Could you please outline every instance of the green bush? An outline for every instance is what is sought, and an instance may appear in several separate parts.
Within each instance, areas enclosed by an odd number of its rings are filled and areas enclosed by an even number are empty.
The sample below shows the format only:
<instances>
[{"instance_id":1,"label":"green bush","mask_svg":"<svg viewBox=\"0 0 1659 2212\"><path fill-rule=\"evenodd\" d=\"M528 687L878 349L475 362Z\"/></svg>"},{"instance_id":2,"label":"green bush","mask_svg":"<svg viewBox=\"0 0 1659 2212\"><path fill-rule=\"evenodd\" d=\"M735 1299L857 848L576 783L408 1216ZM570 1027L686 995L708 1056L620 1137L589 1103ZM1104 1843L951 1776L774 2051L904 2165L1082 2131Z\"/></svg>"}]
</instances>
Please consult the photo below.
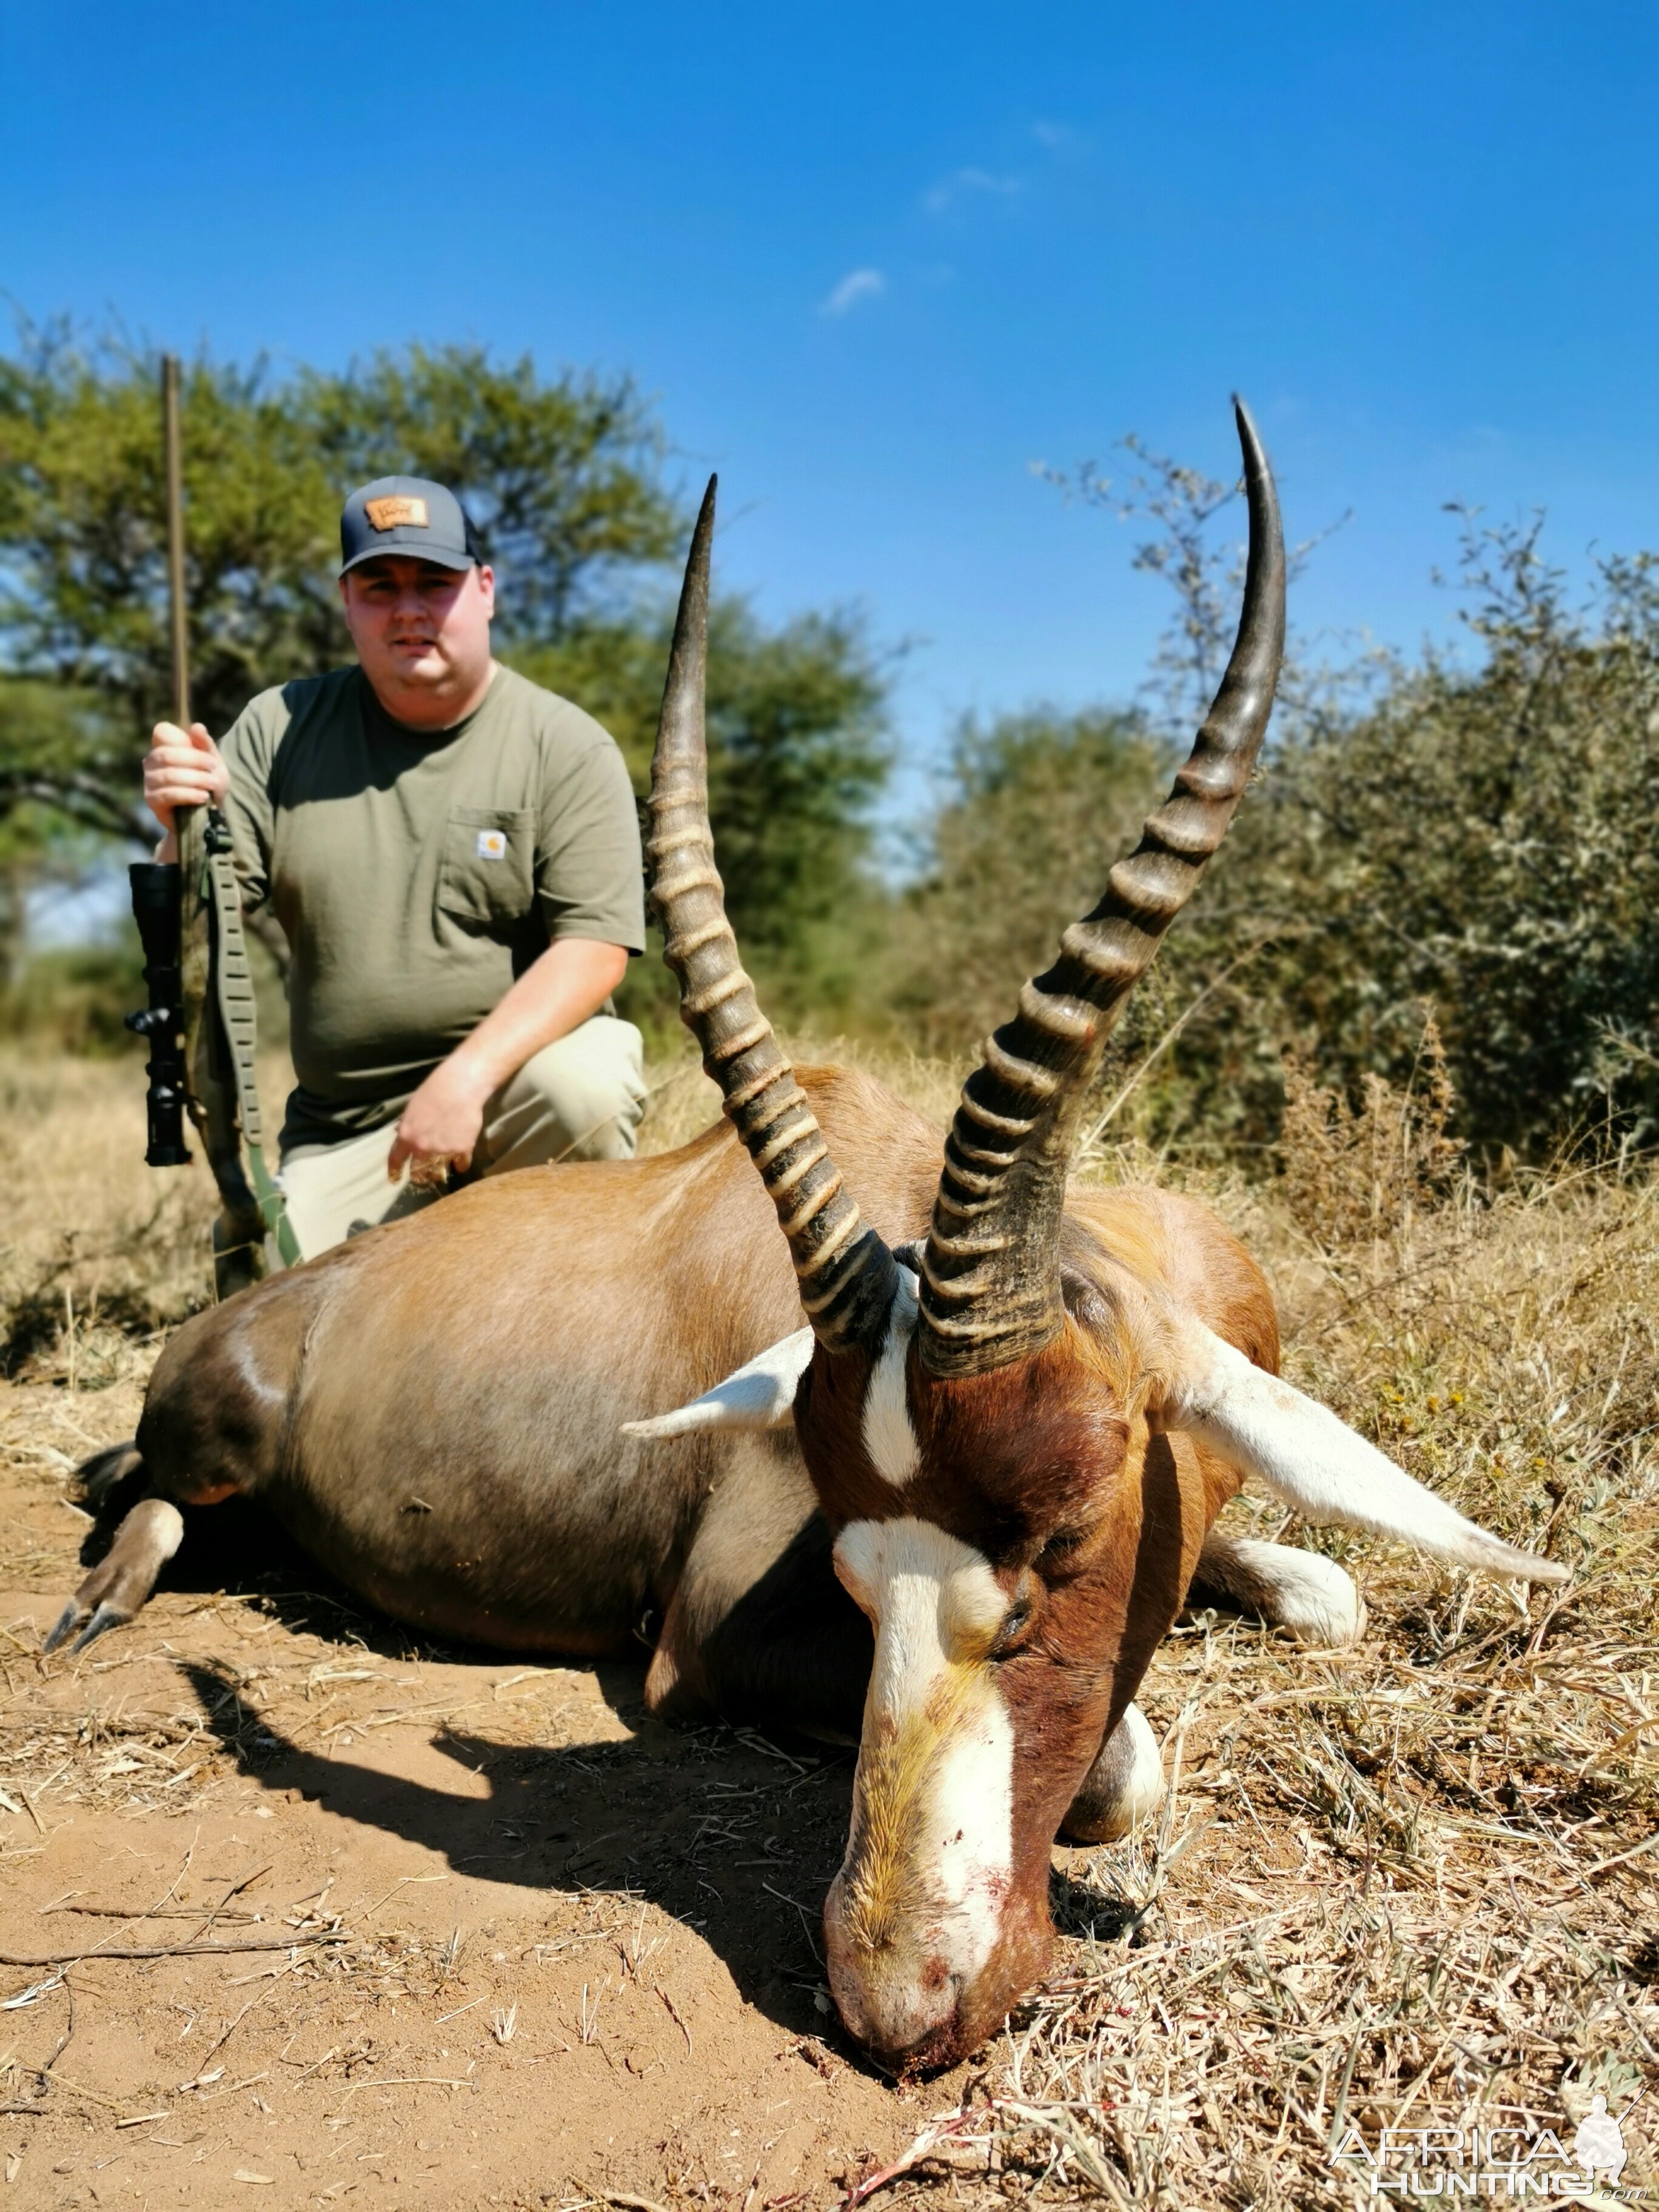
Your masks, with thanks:
<instances>
[{"instance_id":1,"label":"green bush","mask_svg":"<svg viewBox=\"0 0 1659 2212\"><path fill-rule=\"evenodd\" d=\"M1659 867L1653 827L1659 805L1659 592L1649 559L1607 563L1590 606L1575 610L1528 532L1472 532L1465 542L1468 629L1480 655L1473 667L1438 653L1390 669L1373 704L1345 716L1292 715L1175 952L1187 978L1213 972L1243 939L1270 937L1233 994L1193 1019L1174 1055L1198 1113L1258 1139L1276 1128L1279 1083L1269 1064L1284 1042L1309 1047L1322 1076L1354 1094L1367 1071L1402 1080L1409 1072L1427 1006L1439 1021L1459 1104L1458 1133L1484 1150L1538 1155L1572 1133L1647 1143L1659 1121Z\"/></svg>"},{"instance_id":2,"label":"green bush","mask_svg":"<svg viewBox=\"0 0 1659 2212\"><path fill-rule=\"evenodd\" d=\"M135 933L115 946L93 945L40 953L26 963L14 981L0 991L0 1036L95 1057L143 1052L143 1043L124 1027L124 1015L145 1002L141 957Z\"/></svg>"},{"instance_id":3,"label":"green bush","mask_svg":"<svg viewBox=\"0 0 1659 2212\"><path fill-rule=\"evenodd\" d=\"M1073 714L1038 708L983 724L969 719L955 734L945 792L925 836L922 873L896 903L884 976L887 1000L900 1028L921 1049L946 1054L963 1050L1009 1016L1021 981L1052 960L1061 929L1097 901L1113 863L1138 836L1140 822L1168 780L1171 760L1135 714L1103 710Z\"/></svg>"},{"instance_id":4,"label":"green bush","mask_svg":"<svg viewBox=\"0 0 1659 2212\"><path fill-rule=\"evenodd\" d=\"M1571 1136L1626 1144L1650 1142L1659 1123L1659 568L1649 556L1605 564L1590 605L1575 608L1530 530L1480 530L1469 522L1463 544L1464 617L1474 653L1369 663L1316 690L1292 664L1259 775L1217 860L1131 1005L1101 1078L1109 1096L1157 1049L1123 1118L1146 1140L1249 1153L1277 1143L1283 1112L1285 1049L1358 1103L1369 1075L1407 1081L1430 1012L1443 1034L1460 1137L1482 1152L1540 1155ZM898 1018L931 1048L962 1051L1011 1011L1019 980L1049 962L1063 925L1094 903L1187 735L1156 741L1146 720L1103 714L1016 716L962 733L951 788L932 825L927 874L904 902L889 1000Z\"/></svg>"}]
</instances>

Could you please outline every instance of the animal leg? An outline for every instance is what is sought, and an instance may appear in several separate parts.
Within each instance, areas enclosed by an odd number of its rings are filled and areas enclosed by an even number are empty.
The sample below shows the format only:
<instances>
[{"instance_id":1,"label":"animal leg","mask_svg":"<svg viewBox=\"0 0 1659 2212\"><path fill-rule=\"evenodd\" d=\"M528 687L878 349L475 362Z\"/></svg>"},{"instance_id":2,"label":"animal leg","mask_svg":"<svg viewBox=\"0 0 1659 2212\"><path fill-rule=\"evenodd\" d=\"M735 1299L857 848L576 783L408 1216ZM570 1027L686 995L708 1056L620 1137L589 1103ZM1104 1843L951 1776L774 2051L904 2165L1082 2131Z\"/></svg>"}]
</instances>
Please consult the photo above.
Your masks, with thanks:
<instances>
[{"instance_id":1,"label":"animal leg","mask_svg":"<svg viewBox=\"0 0 1659 2212\"><path fill-rule=\"evenodd\" d=\"M1236 1536L1212 1527L1206 1539L1194 1577L1193 1592L1215 1595L1271 1625L1285 1629L1304 1644L1333 1649L1352 1649L1364 1636L1367 1611L1353 1579L1336 1563L1316 1553Z\"/></svg>"},{"instance_id":2,"label":"animal leg","mask_svg":"<svg viewBox=\"0 0 1659 2212\"><path fill-rule=\"evenodd\" d=\"M108 1629L131 1620L151 1595L161 1568L177 1550L184 1534L184 1522L177 1507L167 1500L152 1497L140 1500L122 1520L108 1553L86 1577L46 1639L45 1652L57 1650L82 1620L88 1622L72 1648L76 1654Z\"/></svg>"},{"instance_id":3,"label":"animal leg","mask_svg":"<svg viewBox=\"0 0 1659 2212\"><path fill-rule=\"evenodd\" d=\"M1131 1704L1103 1744L1065 1817L1060 1833L1068 1842L1092 1844L1119 1839L1156 1809L1164 1796L1164 1777L1161 1753L1149 1724L1137 1705Z\"/></svg>"},{"instance_id":4,"label":"animal leg","mask_svg":"<svg viewBox=\"0 0 1659 2212\"><path fill-rule=\"evenodd\" d=\"M733 1723L856 1741L874 1647L868 1623L835 1577L830 1543L791 1432L731 1437L724 1474L710 1495L665 1622L646 1683L647 1706L665 1718L696 1723L716 1714Z\"/></svg>"}]
</instances>

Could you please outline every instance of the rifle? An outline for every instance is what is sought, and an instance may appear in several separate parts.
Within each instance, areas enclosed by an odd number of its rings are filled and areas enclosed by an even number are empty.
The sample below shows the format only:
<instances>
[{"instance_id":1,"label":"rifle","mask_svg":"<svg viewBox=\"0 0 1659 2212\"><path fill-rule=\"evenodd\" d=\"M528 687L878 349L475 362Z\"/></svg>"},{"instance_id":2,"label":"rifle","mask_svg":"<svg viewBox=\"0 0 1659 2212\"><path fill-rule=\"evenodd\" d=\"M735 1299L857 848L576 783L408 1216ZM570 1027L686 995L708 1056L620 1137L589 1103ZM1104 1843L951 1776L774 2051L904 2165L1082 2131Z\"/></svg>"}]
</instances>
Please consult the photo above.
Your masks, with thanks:
<instances>
[{"instance_id":1,"label":"rifle","mask_svg":"<svg viewBox=\"0 0 1659 2212\"><path fill-rule=\"evenodd\" d=\"M212 1231L216 1297L222 1300L301 1256L281 1194L265 1165L255 1069L256 1012L228 823L217 807L176 809L178 863L137 862L130 867L133 908L144 952L149 1006L127 1018L127 1026L149 1039L146 1163L155 1167L186 1164L182 1112L186 1106L204 1143L222 1201ZM163 356L161 382L173 717L180 730L190 726L179 360Z\"/></svg>"}]
</instances>

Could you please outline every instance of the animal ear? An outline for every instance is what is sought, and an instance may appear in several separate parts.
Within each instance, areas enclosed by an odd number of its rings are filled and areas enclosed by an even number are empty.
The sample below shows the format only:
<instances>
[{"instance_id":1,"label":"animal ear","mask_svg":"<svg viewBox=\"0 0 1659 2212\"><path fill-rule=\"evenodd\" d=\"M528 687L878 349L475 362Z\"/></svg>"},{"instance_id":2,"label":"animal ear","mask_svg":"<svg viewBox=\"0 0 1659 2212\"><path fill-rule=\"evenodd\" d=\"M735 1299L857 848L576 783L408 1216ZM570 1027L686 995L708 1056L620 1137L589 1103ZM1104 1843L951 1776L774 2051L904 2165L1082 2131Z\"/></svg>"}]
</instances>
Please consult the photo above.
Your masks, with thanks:
<instances>
[{"instance_id":1,"label":"animal ear","mask_svg":"<svg viewBox=\"0 0 1659 2212\"><path fill-rule=\"evenodd\" d=\"M1180 1332L1177 1368L1159 1411L1164 1426L1192 1433L1243 1473L1255 1475L1311 1524L1347 1526L1409 1542L1433 1555L1498 1576L1541 1583L1560 1583L1571 1578L1565 1565L1510 1547L1460 1515L1444 1500L1414 1480L1326 1407L1255 1365L1239 1350L1189 1316Z\"/></svg>"},{"instance_id":2,"label":"animal ear","mask_svg":"<svg viewBox=\"0 0 1659 2212\"><path fill-rule=\"evenodd\" d=\"M790 1423L797 1384L812 1358L814 1336L809 1325L779 1340L695 1401L656 1418L623 1424L623 1433L651 1440L708 1430L763 1430L784 1426Z\"/></svg>"}]
</instances>

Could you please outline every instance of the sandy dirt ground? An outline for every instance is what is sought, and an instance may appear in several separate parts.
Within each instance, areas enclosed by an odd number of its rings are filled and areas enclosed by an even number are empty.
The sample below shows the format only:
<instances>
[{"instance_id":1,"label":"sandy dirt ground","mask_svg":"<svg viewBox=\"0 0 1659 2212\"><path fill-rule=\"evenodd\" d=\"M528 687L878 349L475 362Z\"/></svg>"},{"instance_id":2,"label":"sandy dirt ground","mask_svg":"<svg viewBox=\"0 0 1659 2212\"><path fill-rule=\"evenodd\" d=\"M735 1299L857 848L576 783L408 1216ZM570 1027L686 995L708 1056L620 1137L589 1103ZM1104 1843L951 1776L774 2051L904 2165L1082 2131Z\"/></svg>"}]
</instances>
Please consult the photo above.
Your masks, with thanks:
<instances>
[{"instance_id":1,"label":"sandy dirt ground","mask_svg":"<svg viewBox=\"0 0 1659 2212\"><path fill-rule=\"evenodd\" d=\"M0 2117L0 2162L21 2204L331 2204L355 2192L396 2206L537 2205L660 2192L764 2212L833 2201L917 2126L913 2098L872 2076L840 2041L817 1957L818 1911L845 1838L851 1758L656 1725L642 1712L642 1666L548 1666L422 1645L358 1610L252 1517L225 1513L185 1550L142 1620L71 1662L36 1662L35 1643L76 1579L87 1525L64 1501L64 1462L131 1427L138 1395L130 1385L70 1401L62 1389L9 1389L0 1404L11 1462L0 1497L7 1538L0 1647L16 1763L46 1778L0 1810L0 1944L14 1962L85 1948L67 1967L7 1967L0 2050L52 2073L41 2113ZM123 1951L197 1946L194 1955L134 1960Z\"/></svg>"},{"instance_id":2,"label":"sandy dirt ground","mask_svg":"<svg viewBox=\"0 0 1659 2212\"><path fill-rule=\"evenodd\" d=\"M1370 2201L1364 2158L1384 2129L1574 2130L1599 2095L1626 2127L1626 2184L1659 2189L1659 1652L1652 1591L1659 1571L1659 1265L1649 1182L1584 1183L1443 1212L1310 1263L1251 1191L1222 1190L1229 1218L1275 1263L1295 1372L1425 1479L1518 1540L1556 1547L1574 1579L1527 1601L1361 1538L1322 1540L1362 1580L1371 1629L1354 1652L1309 1653L1244 1622L1196 1614L1162 1645L1139 1694L1175 1785L1159 1816L1121 1845L1054 1855L1054 1969L985 2054L937 2080L899 2087L872 2074L842 2035L822 1980L818 1916L847 1832L851 1754L655 1725L642 1712L643 1664L556 1666L427 1643L357 1607L247 1509L203 1514L141 1620L73 1658L38 1656L93 1532L70 1501L75 1463L131 1431L161 1335L203 1294L205 1178L157 1182L142 1165L142 1096L129 1067L0 1059L0 1285L10 1382L0 1382L0 2207L332 2205L661 2212L925 2212L1088 2203L1279 2212ZM663 1144L706 1119L707 1101L671 1077ZM1297 1537L1261 1498L1230 1509L1266 1537Z\"/></svg>"}]
</instances>

